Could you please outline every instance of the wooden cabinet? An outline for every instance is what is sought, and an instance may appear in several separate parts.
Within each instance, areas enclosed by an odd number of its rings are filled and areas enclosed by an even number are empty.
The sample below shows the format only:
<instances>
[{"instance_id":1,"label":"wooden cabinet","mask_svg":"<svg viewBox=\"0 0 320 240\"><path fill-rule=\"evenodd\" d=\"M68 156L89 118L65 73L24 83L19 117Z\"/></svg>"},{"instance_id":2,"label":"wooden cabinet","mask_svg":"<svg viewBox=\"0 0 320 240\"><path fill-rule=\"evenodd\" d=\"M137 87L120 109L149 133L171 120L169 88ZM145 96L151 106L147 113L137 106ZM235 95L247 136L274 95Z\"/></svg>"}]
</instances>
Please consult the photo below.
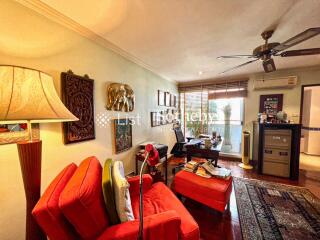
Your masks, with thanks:
<instances>
[{"instance_id":1,"label":"wooden cabinet","mask_svg":"<svg viewBox=\"0 0 320 240\"><path fill-rule=\"evenodd\" d=\"M259 124L259 137L258 160L258 173L263 174L271 175L293 179L298 179L299 173L299 160L300 142L300 138L301 124Z\"/></svg>"}]
</instances>

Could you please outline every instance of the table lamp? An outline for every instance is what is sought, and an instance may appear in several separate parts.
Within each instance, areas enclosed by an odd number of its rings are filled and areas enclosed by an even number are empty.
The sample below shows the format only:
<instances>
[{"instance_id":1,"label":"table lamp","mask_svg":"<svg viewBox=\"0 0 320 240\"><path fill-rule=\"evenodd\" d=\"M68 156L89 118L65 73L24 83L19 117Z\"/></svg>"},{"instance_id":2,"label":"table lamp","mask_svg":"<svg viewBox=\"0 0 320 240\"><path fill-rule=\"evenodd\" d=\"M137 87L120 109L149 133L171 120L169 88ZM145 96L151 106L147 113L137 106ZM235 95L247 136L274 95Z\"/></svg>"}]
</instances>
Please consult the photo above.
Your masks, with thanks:
<instances>
[{"instance_id":1,"label":"table lamp","mask_svg":"<svg viewBox=\"0 0 320 240\"><path fill-rule=\"evenodd\" d=\"M0 123L5 124L14 123L27 122L28 140L17 143L18 151L26 198L26 240L42 239L46 239L46 237L32 217L31 212L40 197L41 175L41 154L42 142L38 139L32 139L32 123L75 121L79 120L63 105L54 87L53 78L49 75L40 71L28 68L15 66L4 65L0 65Z\"/></svg>"}]
</instances>

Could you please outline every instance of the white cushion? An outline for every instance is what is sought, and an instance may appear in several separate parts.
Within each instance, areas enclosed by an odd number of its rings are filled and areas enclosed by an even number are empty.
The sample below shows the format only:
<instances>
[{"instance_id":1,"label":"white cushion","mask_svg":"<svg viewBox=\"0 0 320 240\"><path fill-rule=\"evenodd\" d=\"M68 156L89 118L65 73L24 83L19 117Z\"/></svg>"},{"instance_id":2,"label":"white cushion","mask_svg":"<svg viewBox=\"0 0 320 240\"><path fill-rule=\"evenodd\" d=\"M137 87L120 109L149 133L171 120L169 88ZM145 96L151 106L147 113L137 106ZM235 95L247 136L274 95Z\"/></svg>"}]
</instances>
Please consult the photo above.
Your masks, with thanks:
<instances>
[{"instance_id":1,"label":"white cushion","mask_svg":"<svg viewBox=\"0 0 320 240\"><path fill-rule=\"evenodd\" d=\"M112 177L114 184L115 202L117 211L121 222L125 222L129 221L134 220L133 209L132 211L131 200L129 190L129 184L125 177L124 172L123 164L122 161L115 161L112 170Z\"/></svg>"}]
</instances>

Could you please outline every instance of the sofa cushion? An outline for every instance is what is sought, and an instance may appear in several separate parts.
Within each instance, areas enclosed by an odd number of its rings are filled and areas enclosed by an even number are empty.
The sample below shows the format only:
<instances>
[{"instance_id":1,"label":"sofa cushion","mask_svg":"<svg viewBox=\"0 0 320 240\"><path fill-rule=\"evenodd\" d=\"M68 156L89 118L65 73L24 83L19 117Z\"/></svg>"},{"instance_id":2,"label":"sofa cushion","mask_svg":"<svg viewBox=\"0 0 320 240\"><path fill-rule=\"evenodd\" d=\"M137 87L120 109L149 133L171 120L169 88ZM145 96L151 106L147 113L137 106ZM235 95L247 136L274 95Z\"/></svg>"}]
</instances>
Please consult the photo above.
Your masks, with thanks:
<instances>
[{"instance_id":1,"label":"sofa cushion","mask_svg":"<svg viewBox=\"0 0 320 240\"><path fill-rule=\"evenodd\" d=\"M129 190L129 184L125 177L124 172L123 163L120 161L115 161L112 170L112 176L114 184L114 188L116 207L120 221L123 222L134 220L134 218L131 205L131 200Z\"/></svg>"},{"instance_id":2,"label":"sofa cushion","mask_svg":"<svg viewBox=\"0 0 320 240\"><path fill-rule=\"evenodd\" d=\"M60 198L59 205L63 213L72 224L83 239L92 239L98 237L108 225L108 219L103 201L102 188L101 190L102 172L102 168L96 157L89 157L81 162L81 163L61 194Z\"/></svg>"},{"instance_id":3,"label":"sofa cushion","mask_svg":"<svg viewBox=\"0 0 320 240\"><path fill-rule=\"evenodd\" d=\"M34 208L32 214L35 218L38 223L44 231L48 237L52 240L71 240L79 238L76 233L72 226L67 220L62 213L59 207L59 198L61 193L70 179L73 175L77 168L77 166L73 163L71 163L60 172L50 184Z\"/></svg>"},{"instance_id":4,"label":"sofa cushion","mask_svg":"<svg viewBox=\"0 0 320 240\"><path fill-rule=\"evenodd\" d=\"M198 240L200 236L198 224L196 222L187 210L179 200L174 194L167 186L160 182L159 182L152 185L152 186L148 191L144 192L143 198L144 212L144 217L150 216L156 214L172 210L175 210L181 219L180 235L180 239L187 240ZM135 194L131 194L132 198L131 200L132 204L133 212L135 217L139 219L139 195Z\"/></svg>"},{"instance_id":5,"label":"sofa cushion","mask_svg":"<svg viewBox=\"0 0 320 240\"><path fill-rule=\"evenodd\" d=\"M102 179L102 186L104 201L108 215L110 222L111 226L112 225L119 223L119 219L117 211L114 197L114 193L112 177L112 159L107 159L105 162L103 170Z\"/></svg>"}]
</instances>

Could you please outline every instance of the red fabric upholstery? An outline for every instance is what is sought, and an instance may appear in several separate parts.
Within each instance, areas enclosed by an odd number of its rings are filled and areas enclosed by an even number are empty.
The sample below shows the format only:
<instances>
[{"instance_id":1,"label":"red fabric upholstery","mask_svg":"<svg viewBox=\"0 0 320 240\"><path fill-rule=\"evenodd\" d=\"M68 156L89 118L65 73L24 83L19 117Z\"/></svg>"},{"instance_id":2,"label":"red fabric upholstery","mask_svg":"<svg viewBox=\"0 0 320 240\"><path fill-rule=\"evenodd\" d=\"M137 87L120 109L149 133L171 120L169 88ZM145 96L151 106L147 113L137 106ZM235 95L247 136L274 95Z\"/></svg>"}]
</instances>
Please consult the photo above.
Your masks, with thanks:
<instances>
[{"instance_id":1,"label":"red fabric upholstery","mask_svg":"<svg viewBox=\"0 0 320 240\"><path fill-rule=\"evenodd\" d=\"M102 177L102 168L100 162L94 157L89 157L82 162L70 180L61 194L60 198L59 205L63 213L72 224L83 239L93 239L99 236L105 229L108 225L108 220L104 204L101 185Z\"/></svg>"},{"instance_id":2,"label":"red fabric upholstery","mask_svg":"<svg viewBox=\"0 0 320 240\"><path fill-rule=\"evenodd\" d=\"M144 217L151 216L168 211L173 210L179 215L181 219L180 234L180 239L185 240L198 240L200 235L198 225L190 214L179 200L169 188L162 183L159 182L152 185L148 191L144 191L144 196L143 200L144 206ZM135 194L135 192L131 192L131 188L130 187L131 197L131 201L134 215L137 220L139 217L139 195Z\"/></svg>"},{"instance_id":3,"label":"red fabric upholstery","mask_svg":"<svg viewBox=\"0 0 320 240\"><path fill-rule=\"evenodd\" d=\"M34 211L35 216L41 216L40 221L45 222L50 231L55 231L55 233L60 235L48 235L51 240L97 239L98 240L136 240L138 235L139 225L138 217L139 213L139 177L129 178L130 188L130 193L132 200L132 205L136 220L123 223L112 226L108 226L108 221L105 208L103 204L103 199L101 186L102 168L98 160L94 157L90 157L83 161L71 178L71 167L67 167L50 185L37 205L38 206ZM200 240L199 227L192 217L172 192L162 183L157 183L152 185L152 179L150 175L143 175L144 183L144 239L147 240ZM45 200L50 192L54 192L55 205L58 218L56 218L57 223L50 225L51 220L49 215L39 215L41 207L45 205ZM68 223L57 207L57 202L60 194L59 206L63 214L71 224ZM55 192L50 190L52 186L57 186ZM63 224L63 234L59 228ZM60 182L57 185L55 181ZM77 236L74 230L78 232Z\"/></svg>"},{"instance_id":4,"label":"red fabric upholstery","mask_svg":"<svg viewBox=\"0 0 320 240\"><path fill-rule=\"evenodd\" d=\"M144 239L149 240L161 240L159 239L168 240L179 240L179 235L180 223L181 223L179 215L174 211L168 211L150 216L144 218ZM136 240L138 235L139 223L138 219L109 227L98 239L99 240Z\"/></svg>"},{"instance_id":5,"label":"red fabric upholstery","mask_svg":"<svg viewBox=\"0 0 320 240\"><path fill-rule=\"evenodd\" d=\"M181 171L176 174L174 181L174 188L176 192L184 196L199 202L212 208L222 212L224 211L227 203L229 202L232 189L232 177L228 180L221 179L217 178L204 178L192 173L185 171Z\"/></svg>"},{"instance_id":6,"label":"red fabric upholstery","mask_svg":"<svg viewBox=\"0 0 320 240\"><path fill-rule=\"evenodd\" d=\"M139 183L140 177L139 176L135 176L127 179L130 185L130 195L139 195L140 190L140 186ZM144 174L143 177L143 191L145 192L149 190L151 188L153 180L150 174Z\"/></svg>"},{"instance_id":7,"label":"red fabric upholstery","mask_svg":"<svg viewBox=\"0 0 320 240\"><path fill-rule=\"evenodd\" d=\"M38 223L47 235L51 240L72 240L79 239L71 224L67 220L63 215L59 207L59 198L62 191L78 167L73 163L63 169L56 177L51 183L42 196L34 208L32 213Z\"/></svg>"}]
</instances>

